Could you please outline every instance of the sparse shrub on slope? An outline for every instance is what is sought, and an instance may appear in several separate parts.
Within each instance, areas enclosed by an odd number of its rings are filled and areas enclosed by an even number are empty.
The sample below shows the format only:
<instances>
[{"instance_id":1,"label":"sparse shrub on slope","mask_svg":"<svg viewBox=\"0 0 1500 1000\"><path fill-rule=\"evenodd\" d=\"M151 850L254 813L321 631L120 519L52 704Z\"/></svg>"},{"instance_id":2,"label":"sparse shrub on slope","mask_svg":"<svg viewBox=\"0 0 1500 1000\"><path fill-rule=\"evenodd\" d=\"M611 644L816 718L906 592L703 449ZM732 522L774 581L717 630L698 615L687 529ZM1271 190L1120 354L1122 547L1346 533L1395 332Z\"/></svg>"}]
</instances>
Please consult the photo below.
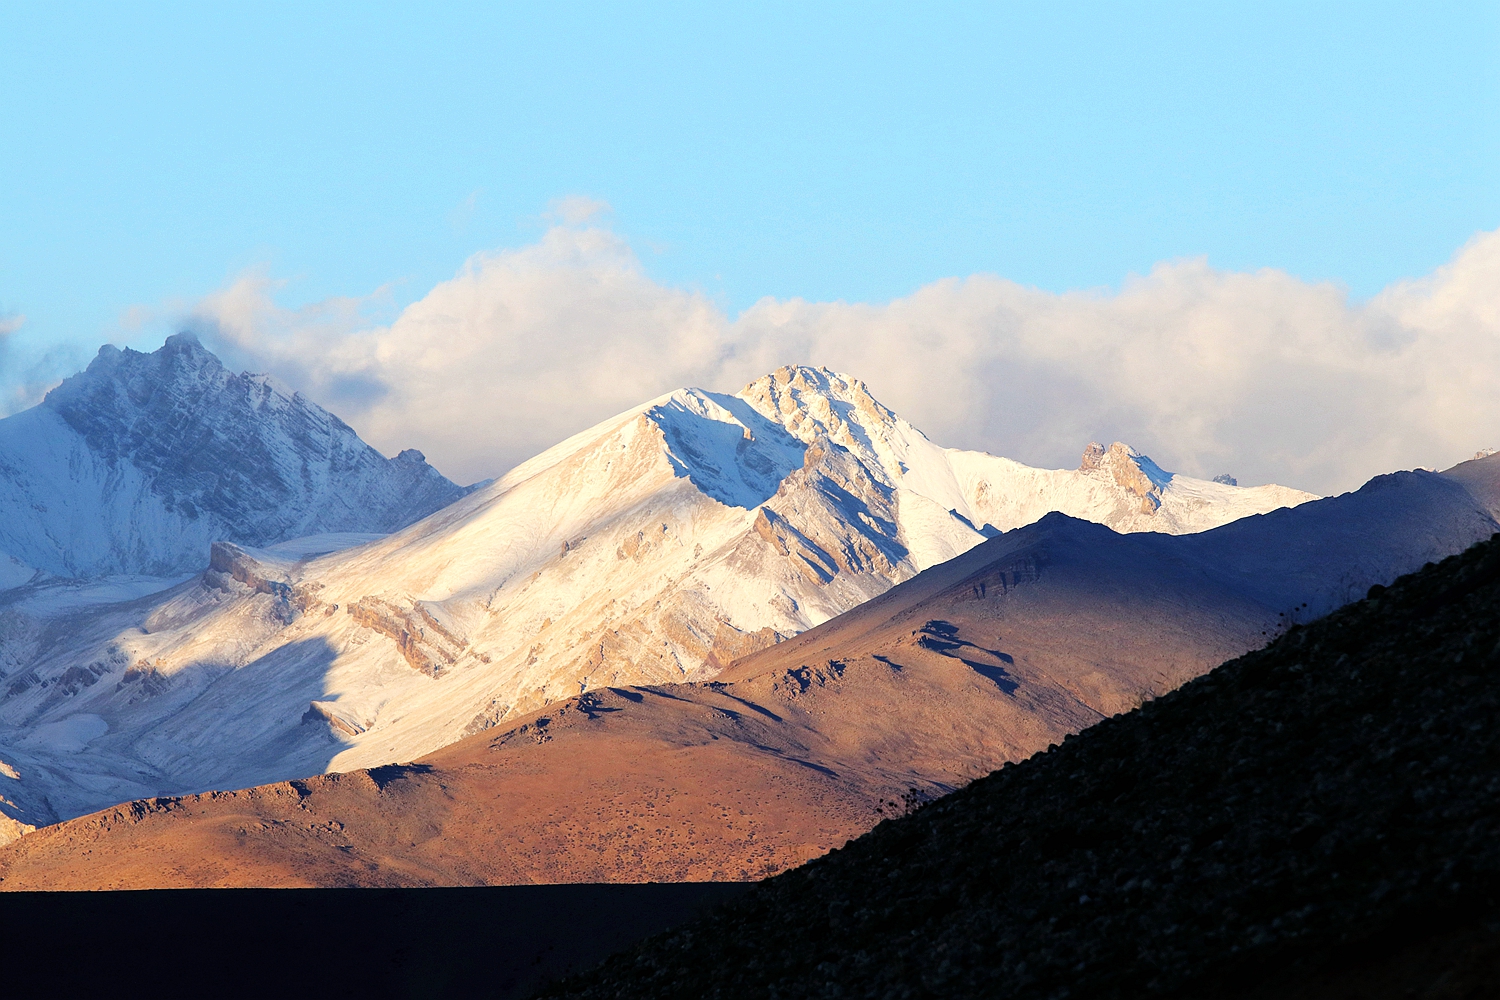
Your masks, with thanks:
<instances>
[{"instance_id":1,"label":"sparse shrub on slope","mask_svg":"<svg viewBox=\"0 0 1500 1000\"><path fill-rule=\"evenodd\" d=\"M943 997L1088 998L1224 994L1252 989L1270 970L1308 970L1345 949L1414 927L1423 933L1478 926L1500 910L1500 535L1306 626L1296 626L1265 649L1245 655L1176 691L877 829L838 851L765 883L741 901L654 940L544 994L559 997Z\"/></svg>"}]
</instances>

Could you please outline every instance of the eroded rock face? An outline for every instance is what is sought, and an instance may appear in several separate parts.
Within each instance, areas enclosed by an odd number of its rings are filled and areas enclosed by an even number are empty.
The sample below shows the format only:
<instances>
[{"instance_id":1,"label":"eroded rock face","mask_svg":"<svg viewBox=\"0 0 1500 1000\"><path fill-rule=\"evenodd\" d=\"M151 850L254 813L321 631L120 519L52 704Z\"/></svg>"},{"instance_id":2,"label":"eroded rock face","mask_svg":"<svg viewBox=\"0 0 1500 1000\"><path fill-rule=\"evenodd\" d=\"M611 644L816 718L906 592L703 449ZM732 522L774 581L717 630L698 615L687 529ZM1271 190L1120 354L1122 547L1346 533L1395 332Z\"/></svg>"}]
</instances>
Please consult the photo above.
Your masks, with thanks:
<instances>
[{"instance_id":1,"label":"eroded rock face","mask_svg":"<svg viewBox=\"0 0 1500 1000\"><path fill-rule=\"evenodd\" d=\"M398 651L411 667L431 677L438 677L447 668L454 664L467 647L467 642L456 637L439 623L434 616L417 601L408 610L377 598L366 597L348 607L347 611L356 623L395 641Z\"/></svg>"},{"instance_id":2,"label":"eroded rock face","mask_svg":"<svg viewBox=\"0 0 1500 1000\"><path fill-rule=\"evenodd\" d=\"M35 831L37 827L11 818L0 812L0 846L18 839L28 833Z\"/></svg>"},{"instance_id":3,"label":"eroded rock face","mask_svg":"<svg viewBox=\"0 0 1500 1000\"><path fill-rule=\"evenodd\" d=\"M214 542L210 550L210 566L203 576L203 581L206 586L233 593L233 589L227 581L236 581L253 593L269 595L275 600L275 613L288 625L304 612L323 606L312 594L317 586L301 586L293 583L283 574L263 564L239 547L229 542Z\"/></svg>"},{"instance_id":4,"label":"eroded rock face","mask_svg":"<svg viewBox=\"0 0 1500 1000\"><path fill-rule=\"evenodd\" d=\"M1141 498L1140 513L1148 515L1156 514L1162 503L1162 490L1172 478L1147 457L1121 442L1115 442L1106 450L1096 442L1092 442L1085 448L1079 468L1080 472L1099 472L1109 475L1117 485ZM1231 482L1224 485L1235 485Z\"/></svg>"},{"instance_id":5,"label":"eroded rock face","mask_svg":"<svg viewBox=\"0 0 1500 1000\"><path fill-rule=\"evenodd\" d=\"M309 703L309 708L302 718L303 724L325 723L335 732L352 737L364 732L367 727L361 723L345 719L332 704L314 700Z\"/></svg>"}]
</instances>

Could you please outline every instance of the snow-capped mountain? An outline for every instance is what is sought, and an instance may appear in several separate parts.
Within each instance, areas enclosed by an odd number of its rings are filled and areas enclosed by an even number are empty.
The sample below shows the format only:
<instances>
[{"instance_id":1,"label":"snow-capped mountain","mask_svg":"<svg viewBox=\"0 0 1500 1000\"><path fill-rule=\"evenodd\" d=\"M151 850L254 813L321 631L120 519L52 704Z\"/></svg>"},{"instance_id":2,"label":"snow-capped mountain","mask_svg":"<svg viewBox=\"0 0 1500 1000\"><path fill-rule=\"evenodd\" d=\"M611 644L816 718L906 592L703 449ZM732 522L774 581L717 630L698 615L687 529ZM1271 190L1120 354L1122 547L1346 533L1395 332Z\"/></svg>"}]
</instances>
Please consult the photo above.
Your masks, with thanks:
<instances>
[{"instance_id":1,"label":"snow-capped mountain","mask_svg":"<svg viewBox=\"0 0 1500 1000\"><path fill-rule=\"evenodd\" d=\"M808 860L868 830L897 801L941 795L1161 693L1421 564L1500 531L1500 458L1438 475L1410 472L1378 477L1357 492L1191 534L1124 533L1059 514L993 538L814 629L737 661L710 682L592 690L447 746L417 762L237 790L133 802L73 820L0 850L0 884L17 889L493 884L759 878Z\"/></svg>"},{"instance_id":2,"label":"snow-capped mountain","mask_svg":"<svg viewBox=\"0 0 1500 1000\"><path fill-rule=\"evenodd\" d=\"M232 374L190 334L178 334L153 354L104 346L87 370L64 381L38 406L0 421L0 588L18 586L40 573L63 578L92 578L113 574L167 575L201 570L211 542L225 538L257 546L325 532L385 533L404 526L452 502L466 492L433 470L418 451L407 451L388 461L336 417L265 375Z\"/></svg>"},{"instance_id":3,"label":"snow-capped mountain","mask_svg":"<svg viewBox=\"0 0 1500 1000\"><path fill-rule=\"evenodd\" d=\"M218 543L204 575L147 598L135 590L81 612L82 595L33 587L10 604L15 624L1 649L0 759L28 759L39 787L52 782L51 808L58 817L157 791L234 786L412 758L549 702L601 686L710 677L728 662L827 620L994 535L1057 510L1125 531L1189 532L1314 498L1279 486L1243 488L1173 476L1123 445L1090 446L1078 471L1037 470L990 455L941 448L872 398L862 382L823 369L784 368L731 395L686 388L653 400L573 437L416 524L383 538L329 553L349 539L259 547ZM47 625L65 613L75 622L65 638Z\"/></svg>"}]
</instances>

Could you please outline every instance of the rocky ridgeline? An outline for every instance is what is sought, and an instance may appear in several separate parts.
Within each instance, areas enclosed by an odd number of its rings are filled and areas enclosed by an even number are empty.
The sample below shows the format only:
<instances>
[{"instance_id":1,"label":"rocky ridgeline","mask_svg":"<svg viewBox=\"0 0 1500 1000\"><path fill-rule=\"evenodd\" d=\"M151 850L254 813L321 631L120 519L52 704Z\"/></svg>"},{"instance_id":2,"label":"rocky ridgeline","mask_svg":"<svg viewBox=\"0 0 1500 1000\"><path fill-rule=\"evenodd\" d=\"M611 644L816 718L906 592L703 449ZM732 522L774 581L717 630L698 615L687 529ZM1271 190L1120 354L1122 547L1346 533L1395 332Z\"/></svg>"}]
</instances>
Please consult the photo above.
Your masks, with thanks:
<instances>
[{"instance_id":1,"label":"rocky ridgeline","mask_svg":"<svg viewBox=\"0 0 1500 1000\"><path fill-rule=\"evenodd\" d=\"M230 372L190 334L176 334L151 355L104 346L85 372L69 377L47 395L45 404L86 440L91 450L112 464L127 461L138 469L168 509L192 519L210 515L239 530L240 540L259 545L318 531L393 531L463 496L465 491L438 474L414 448L386 460L337 417L264 375Z\"/></svg>"},{"instance_id":2,"label":"rocky ridgeline","mask_svg":"<svg viewBox=\"0 0 1500 1000\"><path fill-rule=\"evenodd\" d=\"M1299 996L1345 996L1307 990L1339 962L1384 963L1404 945L1474 934L1500 913L1500 598L1500 535L1277 639L1134 712L1111 718L1043 754L1004 769L755 889L748 897L545 992L553 997L1012 997L1019 998L1291 995L1266 976L1297 984ZM1488 979L1472 994L1452 990L1432 996L1494 995Z\"/></svg>"},{"instance_id":3,"label":"rocky ridgeline","mask_svg":"<svg viewBox=\"0 0 1500 1000\"><path fill-rule=\"evenodd\" d=\"M334 415L266 375L230 372L190 334L177 334L152 354L104 346L87 369L64 380L36 407L0 421L0 546L13 586L25 582L25 567L58 577L83 579L122 573L169 575L201 569L204 550L214 541L228 539L256 547L323 532L395 532L469 493L442 476L414 449L387 460Z\"/></svg>"},{"instance_id":4,"label":"rocky ridgeline","mask_svg":"<svg viewBox=\"0 0 1500 1000\"><path fill-rule=\"evenodd\" d=\"M235 592L229 581L239 582L252 593L268 595L273 598L275 605L274 613L286 624L311 608L321 608L323 604L310 593L308 588L298 586L285 579L274 579L275 573L239 547L229 542L216 541L211 544L209 566L202 576L205 586L229 593Z\"/></svg>"}]
</instances>

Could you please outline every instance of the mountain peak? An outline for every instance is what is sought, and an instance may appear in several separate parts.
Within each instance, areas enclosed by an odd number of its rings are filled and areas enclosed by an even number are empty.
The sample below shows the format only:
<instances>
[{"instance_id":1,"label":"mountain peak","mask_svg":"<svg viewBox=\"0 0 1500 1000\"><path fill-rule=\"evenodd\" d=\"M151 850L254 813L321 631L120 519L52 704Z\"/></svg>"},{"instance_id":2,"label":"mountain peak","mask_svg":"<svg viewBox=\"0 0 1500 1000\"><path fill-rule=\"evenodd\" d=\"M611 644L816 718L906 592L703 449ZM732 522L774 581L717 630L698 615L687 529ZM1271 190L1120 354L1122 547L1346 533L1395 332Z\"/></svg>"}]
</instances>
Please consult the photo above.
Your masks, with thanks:
<instances>
[{"instance_id":1,"label":"mountain peak","mask_svg":"<svg viewBox=\"0 0 1500 1000\"><path fill-rule=\"evenodd\" d=\"M398 461L385 459L337 417L265 375L233 374L191 333L183 331L149 354L105 345L85 370L62 381L35 409L0 422L0 476L14 491L10 509L0 502L0 518L10 516L15 523L0 526L0 550L57 575L84 577L115 572L170 573L199 566L211 540L228 539L259 546L322 531L386 532L402 527L464 494L414 452ZM71 484L62 496L50 492L59 483Z\"/></svg>"},{"instance_id":2,"label":"mountain peak","mask_svg":"<svg viewBox=\"0 0 1500 1000\"><path fill-rule=\"evenodd\" d=\"M192 353L199 353L213 357L213 355L205 349L197 335L190 331L181 331L169 336L160 350L165 351Z\"/></svg>"},{"instance_id":3,"label":"mountain peak","mask_svg":"<svg viewBox=\"0 0 1500 1000\"><path fill-rule=\"evenodd\" d=\"M786 365L750 383L737 395L751 401L759 399L769 402L779 411L790 412L794 409L805 409L816 399L849 403L879 413L886 419L894 419L894 414L873 398L865 382L858 378L820 366ZM812 397L804 403L803 396Z\"/></svg>"},{"instance_id":4,"label":"mountain peak","mask_svg":"<svg viewBox=\"0 0 1500 1000\"><path fill-rule=\"evenodd\" d=\"M826 438L893 476L899 476L900 463L894 438L912 436L925 441L925 437L876 399L862 380L824 367L785 366L748 384L737 396L806 445Z\"/></svg>"},{"instance_id":5,"label":"mountain peak","mask_svg":"<svg viewBox=\"0 0 1500 1000\"><path fill-rule=\"evenodd\" d=\"M180 372L191 371L227 371L218 357L206 348L194 332L182 331L168 337L161 348L149 356L157 358L163 367L170 366Z\"/></svg>"},{"instance_id":6,"label":"mountain peak","mask_svg":"<svg viewBox=\"0 0 1500 1000\"><path fill-rule=\"evenodd\" d=\"M219 374L229 376L218 358L204 347L194 333L182 332L170 336L155 352L145 353L129 348L121 349L109 344L102 345L94 358L84 371L67 378L46 395L44 402L60 411L80 402L97 402L97 394L111 385L123 386L129 395L139 398L150 395L157 386L189 377L214 379Z\"/></svg>"},{"instance_id":7,"label":"mountain peak","mask_svg":"<svg viewBox=\"0 0 1500 1000\"><path fill-rule=\"evenodd\" d=\"M1120 486L1141 498L1141 513L1152 514L1160 507L1162 491L1173 477L1148 457L1122 442L1116 441L1107 449L1093 441L1085 448L1079 468L1080 472L1099 472L1108 474Z\"/></svg>"}]
</instances>

